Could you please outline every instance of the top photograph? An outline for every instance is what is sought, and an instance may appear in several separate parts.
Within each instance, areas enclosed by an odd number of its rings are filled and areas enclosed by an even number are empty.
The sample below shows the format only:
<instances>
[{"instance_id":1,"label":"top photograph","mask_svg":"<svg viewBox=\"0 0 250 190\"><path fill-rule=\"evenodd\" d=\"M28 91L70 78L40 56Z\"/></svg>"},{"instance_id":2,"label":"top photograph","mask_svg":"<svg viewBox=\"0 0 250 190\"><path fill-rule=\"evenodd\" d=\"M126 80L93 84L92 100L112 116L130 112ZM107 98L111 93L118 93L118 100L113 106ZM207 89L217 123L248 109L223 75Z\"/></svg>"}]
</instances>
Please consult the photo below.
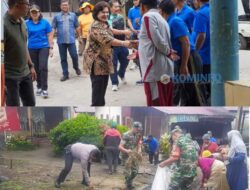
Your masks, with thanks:
<instances>
[{"instance_id":1,"label":"top photograph","mask_svg":"<svg viewBox=\"0 0 250 190\"><path fill-rule=\"evenodd\" d=\"M1 106L165 106L250 106L250 4L249 0L220 0L96 0L1 0Z\"/></svg>"}]
</instances>

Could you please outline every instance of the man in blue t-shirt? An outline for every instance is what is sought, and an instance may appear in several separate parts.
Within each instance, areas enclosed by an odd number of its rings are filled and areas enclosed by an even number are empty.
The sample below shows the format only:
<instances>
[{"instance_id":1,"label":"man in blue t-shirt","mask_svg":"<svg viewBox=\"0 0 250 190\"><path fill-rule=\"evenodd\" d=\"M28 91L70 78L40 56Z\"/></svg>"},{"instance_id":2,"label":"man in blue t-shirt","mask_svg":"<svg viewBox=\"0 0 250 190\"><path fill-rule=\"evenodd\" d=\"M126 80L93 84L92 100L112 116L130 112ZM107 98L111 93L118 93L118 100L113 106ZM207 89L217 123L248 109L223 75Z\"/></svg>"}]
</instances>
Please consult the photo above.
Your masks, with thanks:
<instances>
[{"instance_id":1,"label":"man in blue t-shirt","mask_svg":"<svg viewBox=\"0 0 250 190\"><path fill-rule=\"evenodd\" d=\"M144 142L144 144L148 144L148 148L149 160L150 164L158 165L156 164L158 164L159 150L159 144L157 139L151 135L149 135L147 139ZM153 162L154 159L154 164Z\"/></svg>"},{"instance_id":2,"label":"man in blue t-shirt","mask_svg":"<svg viewBox=\"0 0 250 190\"><path fill-rule=\"evenodd\" d=\"M201 105L199 97L201 93L197 84L195 84L196 81L189 80L187 76L198 74L202 72L202 65L201 58L195 50L194 44L191 40L191 36L189 32L187 27L182 19L176 16L175 12L175 7L174 3L170 0L163 0L159 6L160 11L162 15L167 21L169 25L170 29L172 48L176 51L180 58L178 61L175 61L174 70L175 68L175 75L173 78L174 84L174 104L184 106L197 106Z\"/></svg>"},{"instance_id":3,"label":"man in blue t-shirt","mask_svg":"<svg viewBox=\"0 0 250 190\"><path fill-rule=\"evenodd\" d=\"M128 25L131 30L132 30L133 34L132 38L134 39L138 39L137 36L139 32L141 23L141 18L142 18L140 10L139 1L140 0L133 0L134 7L133 5L132 9L131 7L128 13Z\"/></svg>"},{"instance_id":4,"label":"man in blue t-shirt","mask_svg":"<svg viewBox=\"0 0 250 190\"><path fill-rule=\"evenodd\" d=\"M140 0L133 0L134 7L133 5L133 7L129 9L128 16L128 25L131 30L133 33L131 37L132 40L138 40L138 36L140 29L141 25L141 21L142 17L140 9ZM141 80L137 81L136 80L136 84L143 84L142 75L141 67L140 64L139 59L134 60L134 61L139 68L140 72Z\"/></svg>"},{"instance_id":5,"label":"man in blue t-shirt","mask_svg":"<svg viewBox=\"0 0 250 190\"><path fill-rule=\"evenodd\" d=\"M199 53L202 59L203 65L203 74L208 76L211 72L210 66L211 62L210 53L210 17L209 10L210 12L209 4L209 0L199 0L200 8L197 13L195 18L194 23L193 35L195 36L194 41L195 39L195 47L196 49ZM208 93L209 91L208 97L210 96L211 88L210 83L207 83L207 87Z\"/></svg>"},{"instance_id":6,"label":"man in blue t-shirt","mask_svg":"<svg viewBox=\"0 0 250 190\"><path fill-rule=\"evenodd\" d=\"M172 0L176 7L176 16L180 17L184 21L187 26L190 33L192 33L193 29L193 24L195 17L195 11L187 5L186 0Z\"/></svg>"}]
</instances>

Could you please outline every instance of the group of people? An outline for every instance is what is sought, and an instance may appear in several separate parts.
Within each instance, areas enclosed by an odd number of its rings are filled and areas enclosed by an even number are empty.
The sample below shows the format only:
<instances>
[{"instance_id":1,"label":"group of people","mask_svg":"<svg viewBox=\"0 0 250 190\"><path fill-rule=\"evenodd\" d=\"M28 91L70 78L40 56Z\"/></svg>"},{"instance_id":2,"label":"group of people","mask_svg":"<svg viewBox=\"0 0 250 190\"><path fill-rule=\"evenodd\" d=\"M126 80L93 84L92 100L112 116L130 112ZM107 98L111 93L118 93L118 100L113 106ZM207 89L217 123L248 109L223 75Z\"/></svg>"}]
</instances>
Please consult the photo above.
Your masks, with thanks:
<instances>
[{"instance_id":1,"label":"group of people","mask_svg":"<svg viewBox=\"0 0 250 190\"><path fill-rule=\"evenodd\" d=\"M195 187L193 186L194 180L199 181L198 172L200 169L202 177L200 183L200 188L219 190L244 190L248 189L248 163L246 146L239 131L235 130L229 131L227 135L229 144L227 146L226 154L222 148L217 146L215 138L211 136L211 131L203 136L203 144L199 150L195 144L190 135L186 134L179 128L175 128L171 133L171 137L173 142L171 154L169 158L159 164L159 168L165 168L169 178L163 188L171 190L174 189L188 189L197 188L197 182ZM155 190L157 185L153 183L152 190ZM219 153L222 156L218 156Z\"/></svg>"},{"instance_id":2,"label":"group of people","mask_svg":"<svg viewBox=\"0 0 250 190\"><path fill-rule=\"evenodd\" d=\"M115 174L117 171L118 161L121 154L121 160L124 167L124 175L126 187L129 190L133 189L132 183L135 177L137 176L141 159L141 137L142 123L135 121L133 124L132 129L125 133L121 135L119 131L116 129L117 125L115 122L112 123L110 128L105 131L104 138L104 151L106 160L108 167L108 171L110 175ZM102 158L101 151L94 145L87 144L76 142L65 147L65 166L60 173L55 182L55 187L60 188L61 185L70 171L72 167L74 160L80 161L82 170L83 177L82 184L87 187L92 186L90 180L91 162L100 162Z\"/></svg>"},{"instance_id":3,"label":"group of people","mask_svg":"<svg viewBox=\"0 0 250 190\"><path fill-rule=\"evenodd\" d=\"M137 175L142 161L142 152L148 153L149 157L149 163L153 165L158 165L155 178L152 184L152 190L167 190L186 189L184 190L201 189L228 190L244 190L248 189L248 162L246 146L239 131L235 130L231 130L227 134L228 143L222 143L222 146L218 146L216 138L212 136L211 130L203 136L203 144L200 146L194 141L189 133L185 134L180 127L175 127L171 132L171 142L172 146L170 156L165 160L159 160L159 144L158 139L150 135L143 141L142 134L142 124L136 121L128 132L122 134L116 129L117 125L114 121L104 133L103 149L104 157L100 150L96 146L77 142L65 148L65 166L56 179L55 186L59 188L70 171L74 160L80 160L83 177L82 184L86 186L93 186L90 182L90 171L92 162L99 162L105 157L108 168L109 175L117 175L117 169L121 158L121 165L124 166L124 177L126 189L133 190L133 181ZM163 170L167 174L159 178L157 174L158 170ZM143 149L143 145L148 148ZM217 146L210 146L214 144Z\"/></svg>"},{"instance_id":4,"label":"group of people","mask_svg":"<svg viewBox=\"0 0 250 190\"><path fill-rule=\"evenodd\" d=\"M30 5L28 0L8 0L9 10L4 11L4 53L6 96L6 105L13 106L20 105L19 99L20 97L24 106L35 106L35 96L32 81L37 80L37 88L36 95L48 98L48 58L53 56L54 38L56 34L62 70L61 82L69 79L67 55L67 50L71 57L76 75L81 75L82 71L79 67L78 56L83 56L84 70L90 75L92 91L92 106L104 106L107 86L110 76L113 91L117 91L120 83L127 84L125 75L129 60L133 60L138 64L145 91L147 106L170 106L174 105L187 106L209 105L210 87L209 82L205 84L200 81L188 81L188 75L206 75L210 73L209 0L198 0L199 9L195 10L186 0L133 0L134 6L128 10L127 20L122 13L122 4L119 0L101 1L94 5L86 1L82 1L79 8L80 16L70 11L69 0L61 0L60 6L61 12L55 15L51 24L43 18L40 7L34 4ZM76 38L79 42L78 53L76 46ZM129 55L128 48L133 49L133 53ZM23 18L28 14L28 18L25 22Z\"/></svg>"}]
</instances>

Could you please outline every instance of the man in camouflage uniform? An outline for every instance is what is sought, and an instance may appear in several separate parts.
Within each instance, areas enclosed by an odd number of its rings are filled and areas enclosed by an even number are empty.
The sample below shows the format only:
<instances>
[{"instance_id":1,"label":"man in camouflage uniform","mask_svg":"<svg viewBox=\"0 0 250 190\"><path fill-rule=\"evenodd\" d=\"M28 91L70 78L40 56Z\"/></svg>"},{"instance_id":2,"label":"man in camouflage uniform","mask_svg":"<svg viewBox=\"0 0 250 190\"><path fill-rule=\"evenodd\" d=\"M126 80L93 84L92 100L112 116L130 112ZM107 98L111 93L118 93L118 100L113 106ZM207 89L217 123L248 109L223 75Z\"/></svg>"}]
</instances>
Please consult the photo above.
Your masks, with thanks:
<instances>
[{"instance_id":1,"label":"man in camouflage uniform","mask_svg":"<svg viewBox=\"0 0 250 190\"><path fill-rule=\"evenodd\" d=\"M197 165L198 155L191 139L187 136L182 134L182 133L181 129L177 128L171 132L172 139L174 143L170 158L164 161L160 164L160 167L164 167L173 163L177 164L176 165L176 166L173 170L173 171L169 188L169 190L190 190L193 180L197 174Z\"/></svg>"},{"instance_id":2,"label":"man in camouflage uniform","mask_svg":"<svg viewBox=\"0 0 250 190\"><path fill-rule=\"evenodd\" d=\"M140 131L142 128L142 126L140 122L134 122L133 125L133 129L123 134L122 140L120 145L119 148L122 154L122 163L125 164L124 174L125 178L125 182L128 190L134 189L133 188L132 183L134 178L137 176L139 168L139 164L141 160L142 159L140 154L141 150L140 139L141 141L141 136Z\"/></svg>"}]
</instances>

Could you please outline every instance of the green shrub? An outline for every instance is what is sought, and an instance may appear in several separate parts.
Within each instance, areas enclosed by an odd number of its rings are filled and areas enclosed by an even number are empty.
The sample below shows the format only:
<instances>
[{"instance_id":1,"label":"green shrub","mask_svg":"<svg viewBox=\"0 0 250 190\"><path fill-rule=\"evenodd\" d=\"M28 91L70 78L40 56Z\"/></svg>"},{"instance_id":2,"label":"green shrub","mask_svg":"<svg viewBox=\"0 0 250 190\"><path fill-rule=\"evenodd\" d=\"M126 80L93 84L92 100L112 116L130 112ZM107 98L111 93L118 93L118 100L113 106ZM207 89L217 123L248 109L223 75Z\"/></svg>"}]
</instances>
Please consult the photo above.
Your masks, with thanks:
<instances>
[{"instance_id":1,"label":"green shrub","mask_svg":"<svg viewBox=\"0 0 250 190\"><path fill-rule=\"evenodd\" d=\"M116 128L120 133L121 135L129 130L129 128L127 126L123 125L117 125L117 128ZM108 125L110 127L111 127L113 123L117 123L111 120L101 120L102 123Z\"/></svg>"},{"instance_id":2,"label":"green shrub","mask_svg":"<svg viewBox=\"0 0 250 190\"><path fill-rule=\"evenodd\" d=\"M171 150L170 137L171 139L170 135L169 135L166 133L162 135L160 139L160 152L164 155L168 157L170 153Z\"/></svg>"},{"instance_id":3,"label":"green shrub","mask_svg":"<svg viewBox=\"0 0 250 190\"><path fill-rule=\"evenodd\" d=\"M130 129L126 126L123 125L119 125L118 124L117 129L120 133L122 135Z\"/></svg>"},{"instance_id":4,"label":"green shrub","mask_svg":"<svg viewBox=\"0 0 250 190\"><path fill-rule=\"evenodd\" d=\"M61 154L63 151L64 147L70 144L77 142L82 142L88 144L93 144L99 147L101 147L103 142L103 137L102 132L100 127L101 121L96 118L96 117L85 114L80 114L75 118L71 118L73 119L66 120L58 124L58 126L51 130L49 136L49 138L53 146L53 151L57 154Z\"/></svg>"},{"instance_id":5,"label":"green shrub","mask_svg":"<svg viewBox=\"0 0 250 190\"><path fill-rule=\"evenodd\" d=\"M6 143L7 150L24 150L22 151L34 150L36 147L36 145L31 142L24 137L25 136L19 136L21 135L15 136L13 135Z\"/></svg>"}]
</instances>

